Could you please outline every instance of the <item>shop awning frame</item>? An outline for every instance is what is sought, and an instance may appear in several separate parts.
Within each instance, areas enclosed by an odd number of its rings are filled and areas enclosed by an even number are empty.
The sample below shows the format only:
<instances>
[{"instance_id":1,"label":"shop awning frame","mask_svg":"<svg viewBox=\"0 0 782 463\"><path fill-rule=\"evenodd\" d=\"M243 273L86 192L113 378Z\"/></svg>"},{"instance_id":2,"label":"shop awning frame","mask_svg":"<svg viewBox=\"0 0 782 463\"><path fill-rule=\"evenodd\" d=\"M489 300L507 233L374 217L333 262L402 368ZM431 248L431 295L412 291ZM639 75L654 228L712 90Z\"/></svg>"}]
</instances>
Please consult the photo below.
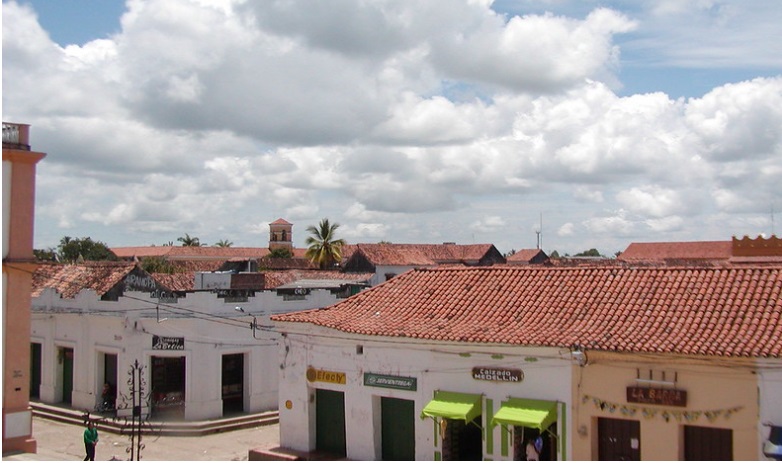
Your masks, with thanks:
<instances>
[{"instance_id":1,"label":"shop awning frame","mask_svg":"<svg viewBox=\"0 0 782 463\"><path fill-rule=\"evenodd\" d=\"M548 429L551 424L557 421L557 402L541 400L529 399L510 398L506 401L502 401L500 409L495 414L491 422L492 428L498 424L504 425L519 426L538 429L542 432Z\"/></svg>"},{"instance_id":2,"label":"shop awning frame","mask_svg":"<svg viewBox=\"0 0 782 463\"><path fill-rule=\"evenodd\" d=\"M432 418L436 421L440 418L455 420L463 420L466 424L482 414L482 394L473 394L444 391L435 391L434 397L424 408L421 413L421 419L428 417Z\"/></svg>"}]
</instances>

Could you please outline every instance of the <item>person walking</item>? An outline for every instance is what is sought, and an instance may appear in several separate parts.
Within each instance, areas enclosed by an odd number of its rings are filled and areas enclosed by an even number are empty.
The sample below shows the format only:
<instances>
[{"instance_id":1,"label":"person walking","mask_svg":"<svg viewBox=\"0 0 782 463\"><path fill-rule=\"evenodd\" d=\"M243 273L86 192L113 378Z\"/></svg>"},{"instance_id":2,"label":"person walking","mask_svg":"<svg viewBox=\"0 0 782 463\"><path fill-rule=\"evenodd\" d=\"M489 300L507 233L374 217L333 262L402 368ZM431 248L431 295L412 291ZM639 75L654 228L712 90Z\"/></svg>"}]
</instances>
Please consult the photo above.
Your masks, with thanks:
<instances>
[{"instance_id":1,"label":"person walking","mask_svg":"<svg viewBox=\"0 0 782 463\"><path fill-rule=\"evenodd\" d=\"M86 455L83 461L95 461L95 447L98 441L98 432L94 422L90 420L87 424L87 427L84 432L83 436L85 447Z\"/></svg>"}]
</instances>

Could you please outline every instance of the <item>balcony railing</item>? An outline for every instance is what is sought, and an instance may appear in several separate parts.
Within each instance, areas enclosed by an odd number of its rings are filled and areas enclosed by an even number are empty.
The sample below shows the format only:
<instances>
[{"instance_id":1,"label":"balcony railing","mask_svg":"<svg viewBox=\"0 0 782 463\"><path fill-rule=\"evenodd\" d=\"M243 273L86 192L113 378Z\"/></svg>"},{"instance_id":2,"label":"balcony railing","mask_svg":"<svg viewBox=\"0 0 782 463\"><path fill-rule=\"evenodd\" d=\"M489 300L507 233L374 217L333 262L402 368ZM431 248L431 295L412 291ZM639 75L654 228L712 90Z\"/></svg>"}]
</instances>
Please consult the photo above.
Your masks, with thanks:
<instances>
[{"instance_id":1,"label":"balcony railing","mask_svg":"<svg viewBox=\"0 0 782 463\"><path fill-rule=\"evenodd\" d=\"M30 150L29 139L29 124L22 124L3 122L3 129L2 142L4 148L9 148L26 150Z\"/></svg>"}]
</instances>

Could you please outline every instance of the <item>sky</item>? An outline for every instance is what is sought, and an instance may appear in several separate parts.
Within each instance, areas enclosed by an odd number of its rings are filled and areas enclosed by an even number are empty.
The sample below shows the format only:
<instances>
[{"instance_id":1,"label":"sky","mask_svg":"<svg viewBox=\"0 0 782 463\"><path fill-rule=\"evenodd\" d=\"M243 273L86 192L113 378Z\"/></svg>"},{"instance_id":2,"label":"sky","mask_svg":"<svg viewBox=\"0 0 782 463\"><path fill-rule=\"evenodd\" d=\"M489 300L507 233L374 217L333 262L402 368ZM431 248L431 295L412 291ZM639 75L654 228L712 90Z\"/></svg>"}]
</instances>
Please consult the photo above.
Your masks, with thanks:
<instances>
[{"instance_id":1,"label":"sky","mask_svg":"<svg viewBox=\"0 0 782 463\"><path fill-rule=\"evenodd\" d=\"M281 0L258 2L242 0L2 0L3 121L31 124L31 148L48 154L37 166L35 248L55 247L63 236L86 237L114 246L163 245L187 234L209 245L225 239L235 246L267 247L269 223L281 217L293 223L294 246L305 247L306 228L325 218L340 224L337 235L350 243L492 243L502 252L541 247L548 253L573 254L593 248L610 257L634 242L729 240L734 237L780 234L782 218L782 13L777 0L494 0Z\"/></svg>"}]
</instances>

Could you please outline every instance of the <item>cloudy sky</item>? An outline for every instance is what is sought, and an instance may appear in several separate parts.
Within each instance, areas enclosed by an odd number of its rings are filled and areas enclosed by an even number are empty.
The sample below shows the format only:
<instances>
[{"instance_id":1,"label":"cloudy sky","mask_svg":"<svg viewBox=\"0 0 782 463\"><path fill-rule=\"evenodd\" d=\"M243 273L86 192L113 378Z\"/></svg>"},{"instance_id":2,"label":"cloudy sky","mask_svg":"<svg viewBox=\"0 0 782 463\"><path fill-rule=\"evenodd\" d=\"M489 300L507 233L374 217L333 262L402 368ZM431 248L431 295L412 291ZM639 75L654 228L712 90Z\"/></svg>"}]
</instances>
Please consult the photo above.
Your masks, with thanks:
<instances>
[{"instance_id":1,"label":"cloudy sky","mask_svg":"<svg viewBox=\"0 0 782 463\"><path fill-rule=\"evenodd\" d=\"M541 226L543 250L573 254L593 247L609 256L636 241L729 240L732 236L781 234L782 214L782 11L777 0L662 0L658 1L512 0L274 0L77 0L67 2L2 0L3 120L31 124L32 148L49 154L38 166L35 247L56 246L62 236L90 237L113 246L164 244L188 233L208 244L227 239L237 246L266 246L269 222L283 217L294 224L294 245L304 247L305 228L326 217L341 224L340 236L352 243L387 241L398 243L494 243L500 251L535 247Z\"/></svg>"}]
</instances>

